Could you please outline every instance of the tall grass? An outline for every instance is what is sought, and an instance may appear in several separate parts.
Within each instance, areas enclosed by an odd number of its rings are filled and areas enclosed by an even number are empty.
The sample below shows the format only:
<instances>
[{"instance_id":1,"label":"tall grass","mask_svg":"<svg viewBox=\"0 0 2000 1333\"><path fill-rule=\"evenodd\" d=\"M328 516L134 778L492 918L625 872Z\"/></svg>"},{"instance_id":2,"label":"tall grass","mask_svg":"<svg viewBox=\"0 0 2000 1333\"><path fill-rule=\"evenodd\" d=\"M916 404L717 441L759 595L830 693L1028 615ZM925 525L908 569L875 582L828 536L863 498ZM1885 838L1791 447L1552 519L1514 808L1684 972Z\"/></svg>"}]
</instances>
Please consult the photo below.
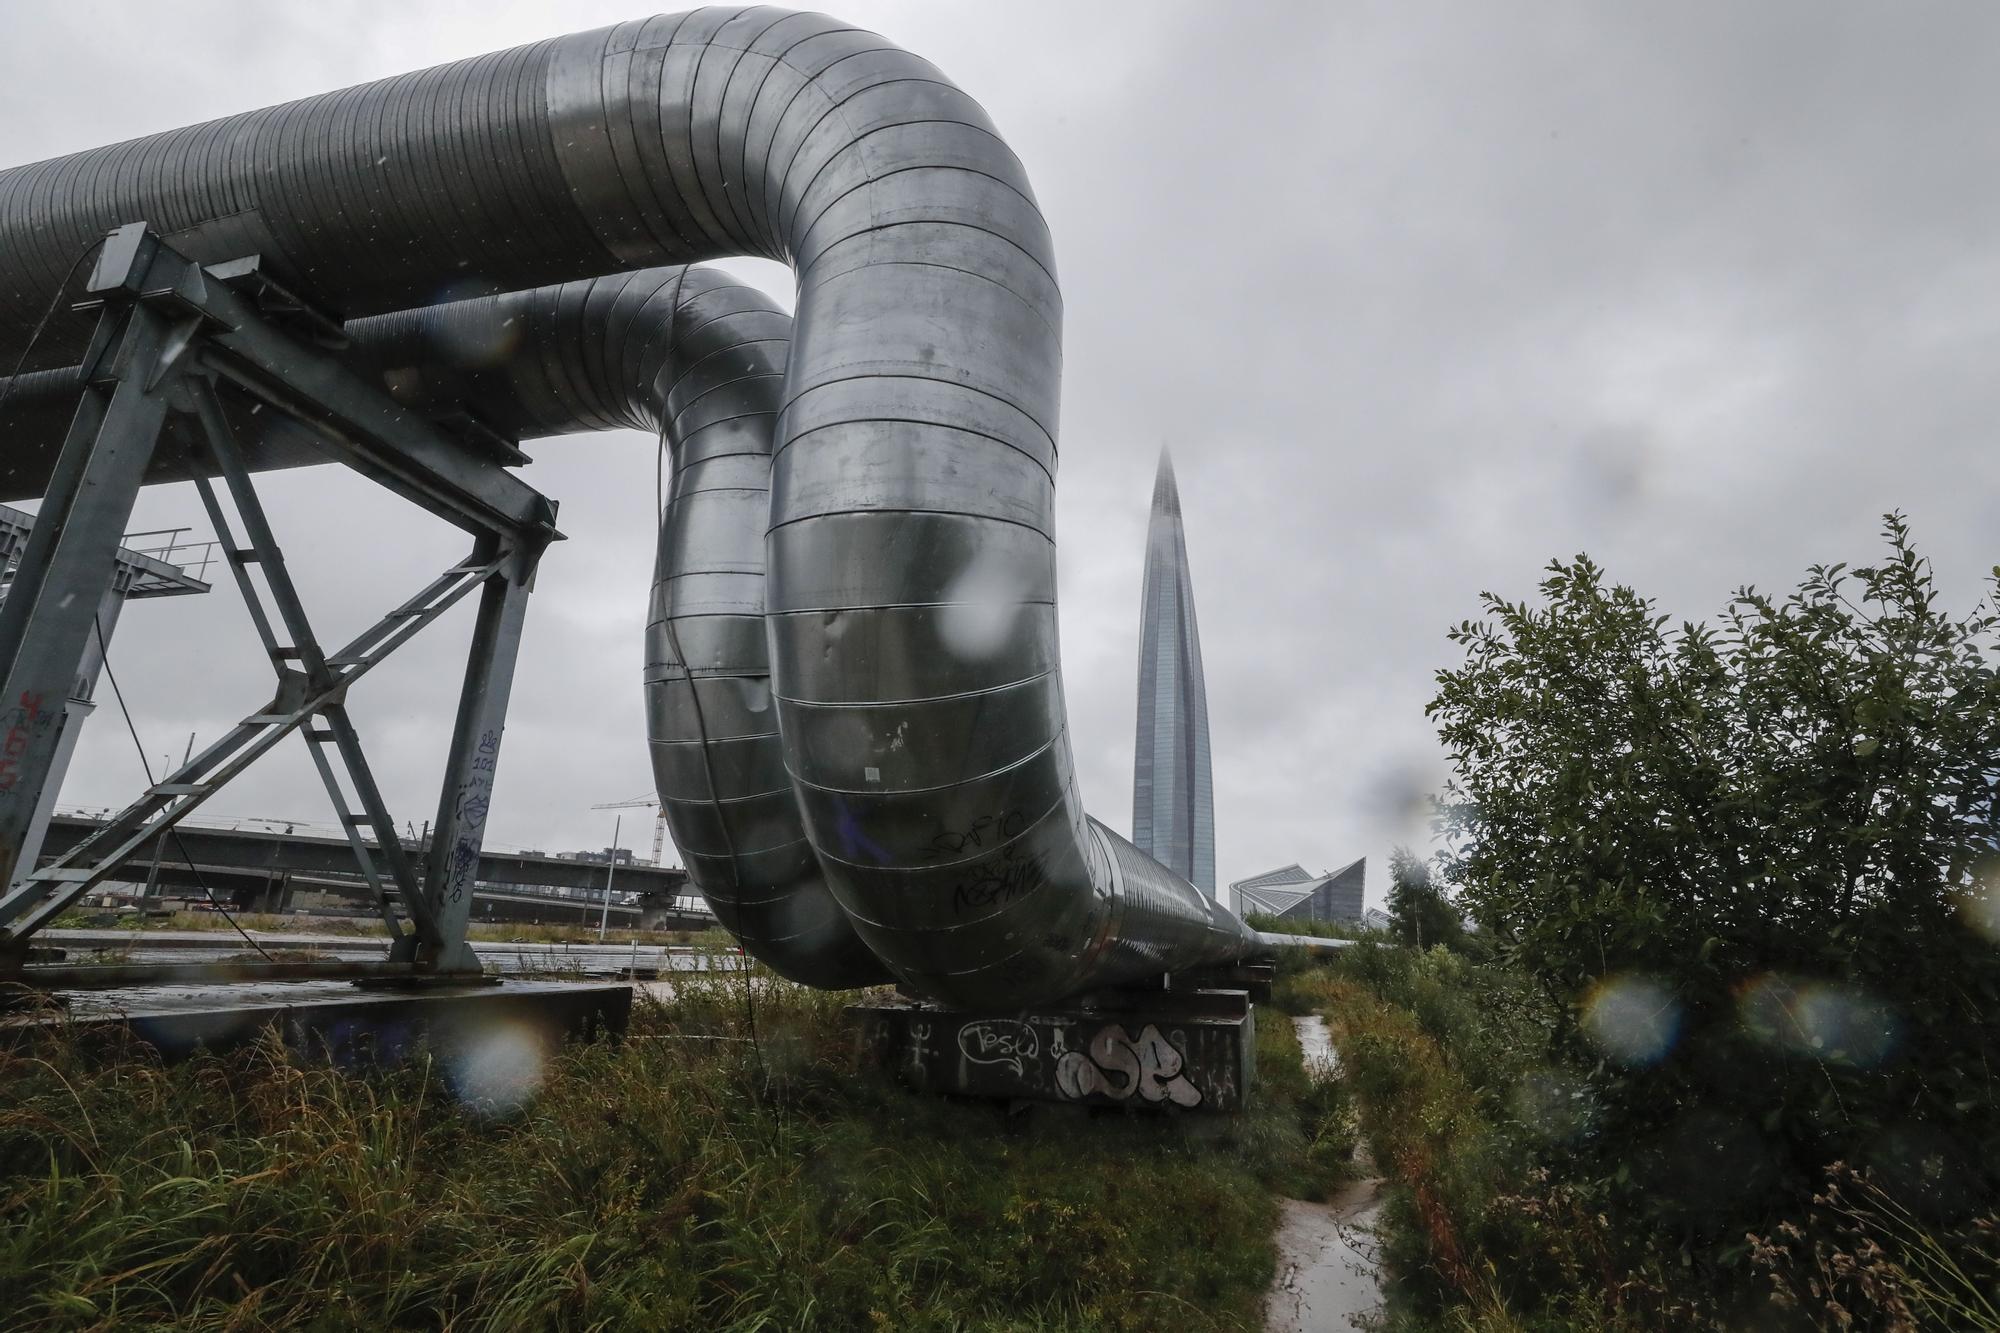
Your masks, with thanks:
<instances>
[{"instance_id":1,"label":"tall grass","mask_svg":"<svg viewBox=\"0 0 2000 1333\"><path fill-rule=\"evenodd\" d=\"M9 1328L930 1329L1031 1327L1122 1330L1254 1329L1273 1266L1274 1193L1309 1172L1307 1123L1296 1095L1297 1050L1280 1018L1258 1052L1268 1093L1241 1119L1129 1117L1041 1107L1025 1115L910 1093L856 1069L840 997L773 982L758 987L753 1045L739 975L692 974L637 1011L628 1040L568 1048L551 1057L534 1097L510 1113L457 1101L448 1070L423 1060L399 1071L353 1074L294 1057L273 1039L246 1051L164 1067L143 1050L61 1031L0 1053L0 1306Z\"/></svg>"},{"instance_id":2,"label":"tall grass","mask_svg":"<svg viewBox=\"0 0 2000 1333\"><path fill-rule=\"evenodd\" d=\"M596 926L499 922L473 922L468 927L468 937L476 941L593 944L600 942ZM712 951L734 949L734 940L717 926L697 931L676 928L668 930L608 929L602 941L607 944L688 946Z\"/></svg>"}]
</instances>

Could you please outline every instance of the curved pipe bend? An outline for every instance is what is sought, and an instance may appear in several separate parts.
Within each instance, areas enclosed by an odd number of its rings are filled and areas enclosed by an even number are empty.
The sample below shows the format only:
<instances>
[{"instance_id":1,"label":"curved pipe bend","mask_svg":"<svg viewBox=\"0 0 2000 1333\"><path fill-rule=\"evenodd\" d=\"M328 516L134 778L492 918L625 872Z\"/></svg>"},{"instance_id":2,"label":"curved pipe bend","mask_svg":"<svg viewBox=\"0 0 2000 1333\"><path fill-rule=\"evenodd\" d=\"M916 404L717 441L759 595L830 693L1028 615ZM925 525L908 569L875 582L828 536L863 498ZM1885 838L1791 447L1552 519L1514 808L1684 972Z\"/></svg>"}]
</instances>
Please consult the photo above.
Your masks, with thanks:
<instances>
[{"instance_id":1,"label":"curved pipe bend","mask_svg":"<svg viewBox=\"0 0 2000 1333\"><path fill-rule=\"evenodd\" d=\"M1074 780L1057 660L1053 523L1061 310L1050 240L1022 168L979 107L926 62L828 18L761 8L704 10L618 25L0 174L0 326L45 303L74 252L105 227L145 216L201 258L254 251L344 316L434 304L471 287L505 291L647 265L750 253L787 260L798 275L798 307L773 444L763 617L783 752L805 833L832 893L868 949L910 987L953 1004L1012 1006L1255 952L1258 941L1233 915L1084 816Z\"/></svg>"},{"instance_id":2,"label":"curved pipe bend","mask_svg":"<svg viewBox=\"0 0 2000 1333\"><path fill-rule=\"evenodd\" d=\"M771 695L764 613L764 539L774 423L780 407L793 321L766 296L712 269L675 266L442 305L350 322L356 358L373 367L400 400L429 413L476 404L487 419L524 437L626 427L658 434L673 464L662 514L646 640L645 703L656 783L672 835L697 889L749 953L790 979L821 987L848 988L891 980L830 894L792 795Z\"/></svg>"}]
</instances>

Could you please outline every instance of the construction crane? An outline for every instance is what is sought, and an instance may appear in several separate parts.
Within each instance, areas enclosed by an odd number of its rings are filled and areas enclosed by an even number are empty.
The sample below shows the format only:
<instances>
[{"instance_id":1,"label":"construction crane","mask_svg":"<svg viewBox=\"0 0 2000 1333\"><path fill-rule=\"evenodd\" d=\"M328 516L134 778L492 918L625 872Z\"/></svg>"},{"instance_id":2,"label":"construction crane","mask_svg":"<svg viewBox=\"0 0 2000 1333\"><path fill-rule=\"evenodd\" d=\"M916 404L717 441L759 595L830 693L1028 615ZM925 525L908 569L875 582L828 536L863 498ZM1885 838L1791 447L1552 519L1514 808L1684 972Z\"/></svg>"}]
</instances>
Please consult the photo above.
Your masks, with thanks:
<instances>
[{"instance_id":1,"label":"construction crane","mask_svg":"<svg viewBox=\"0 0 2000 1333\"><path fill-rule=\"evenodd\" d=\"M622 801L592 805L593 810L617 810L631 808L652 808L656 810L656 821L652 852L652 865L659 866L662 862L663 850L667 827L664 809L657 798L649 794L642 795Z\"/></svg>"}]
</instances>

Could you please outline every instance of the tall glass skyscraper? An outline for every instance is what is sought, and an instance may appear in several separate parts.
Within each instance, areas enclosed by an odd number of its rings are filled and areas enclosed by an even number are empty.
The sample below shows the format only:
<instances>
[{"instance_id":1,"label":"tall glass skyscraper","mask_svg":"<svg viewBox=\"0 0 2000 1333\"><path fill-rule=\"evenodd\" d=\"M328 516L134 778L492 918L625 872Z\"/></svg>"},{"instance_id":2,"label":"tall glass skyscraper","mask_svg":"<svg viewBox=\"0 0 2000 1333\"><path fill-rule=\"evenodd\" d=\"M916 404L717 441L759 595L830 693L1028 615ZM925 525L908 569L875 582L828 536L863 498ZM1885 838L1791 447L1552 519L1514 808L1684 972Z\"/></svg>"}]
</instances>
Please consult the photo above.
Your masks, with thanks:
<instances>
[{"instance_id":1,"label":"tall glass skyscraper","mask_svg":"<svg viewBox=\"0 0 2000 1333\"><path fill-rule=\"evenodd\" d=\"M1169 456L1163 449L1153 494L1143 589L1134 790L1133 841L1136 846L1192 882L1211 897L1215 896L1214 825L1209 728L1203 670L1178 490Z\"/></svg>"}]
</instances>

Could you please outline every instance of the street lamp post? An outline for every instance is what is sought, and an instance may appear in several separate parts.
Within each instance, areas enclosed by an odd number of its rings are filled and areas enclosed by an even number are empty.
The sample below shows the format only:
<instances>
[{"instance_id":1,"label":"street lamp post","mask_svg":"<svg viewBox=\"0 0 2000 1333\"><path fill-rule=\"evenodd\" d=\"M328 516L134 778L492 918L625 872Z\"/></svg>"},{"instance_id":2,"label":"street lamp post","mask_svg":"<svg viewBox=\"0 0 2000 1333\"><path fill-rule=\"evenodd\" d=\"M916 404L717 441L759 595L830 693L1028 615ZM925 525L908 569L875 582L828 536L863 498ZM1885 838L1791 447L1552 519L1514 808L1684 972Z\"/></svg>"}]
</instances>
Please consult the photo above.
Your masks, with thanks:
<instances>
[{"instance_id":1,"label":"street lamp post","mask_svg":"<svg viewBox=\"0 0 2000 1333\"><path fill-rule=\"evenodd\" d=\"M600 922L599 942L603 943L607 934L609 908L614 880L620 839L622 835L622 814L616 818L614 825L614 838L609 861Z\"/></svg>"}]
</instances>

